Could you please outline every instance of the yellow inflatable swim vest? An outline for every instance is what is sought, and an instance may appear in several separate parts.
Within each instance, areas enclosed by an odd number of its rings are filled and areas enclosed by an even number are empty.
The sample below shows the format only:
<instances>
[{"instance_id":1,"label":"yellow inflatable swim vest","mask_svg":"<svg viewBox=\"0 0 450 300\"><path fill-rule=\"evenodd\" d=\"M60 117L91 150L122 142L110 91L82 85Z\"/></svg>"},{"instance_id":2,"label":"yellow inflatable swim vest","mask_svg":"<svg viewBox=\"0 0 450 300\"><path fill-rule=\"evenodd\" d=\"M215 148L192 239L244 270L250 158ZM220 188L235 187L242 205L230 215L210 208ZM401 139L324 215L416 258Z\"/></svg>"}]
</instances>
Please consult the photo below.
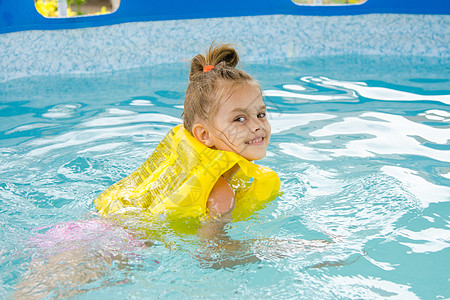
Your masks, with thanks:
<instances>
[{"instance_id":1,"label":"yellow inflatable swim vest","mask_svg":"<svg viewBox=\"0 0 450 300\"><path fill-rule=\"evenodd\" d=\"M124 213L128 211L143 210L152 215L164 215L171 218L204 217L207 213L206 205L210 192L220 176L238 163L240 167L229 182L236 195L236 204L233 213L233 217L241 219L249 216L260 206L276 197L280 186L280 181L276 173L267 167L259 166L232 152L209 149L193 137L181 124L171 130L160 143L152 154L135 172L111 186L95 199L96 206L100 214L104 216Z\"/></svg>"}]
</instances>

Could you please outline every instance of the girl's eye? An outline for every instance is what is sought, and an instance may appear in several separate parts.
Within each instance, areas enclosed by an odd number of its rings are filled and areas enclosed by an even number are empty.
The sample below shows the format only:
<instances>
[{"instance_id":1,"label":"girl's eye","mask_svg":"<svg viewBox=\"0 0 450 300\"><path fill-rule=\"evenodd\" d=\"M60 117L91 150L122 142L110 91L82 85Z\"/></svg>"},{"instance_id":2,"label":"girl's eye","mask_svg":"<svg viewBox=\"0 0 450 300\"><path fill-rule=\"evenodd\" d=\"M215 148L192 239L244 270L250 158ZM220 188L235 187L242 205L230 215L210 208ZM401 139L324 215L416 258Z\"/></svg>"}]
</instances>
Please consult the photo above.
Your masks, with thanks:
<instances>
[{"instance_id":1,"label":"girl's eye","mask_svg":"<svg viewBox=\"0 0 450 300\"><path fill-rule=\"evenodd\" d=\"M238 117L234 119L234 122L243 122L247 119L244 117Z\"/></svg>"},{"instance_id":2,"label":"girl's eye","mask_svg":"<svg viewBox=\"0 0 450 300\"><path fill-rule=\"evenodd\" d=\"M266 113L260 113L256 116L259 118L264 118L266 115Z\"/></svg>"}]
</instances>

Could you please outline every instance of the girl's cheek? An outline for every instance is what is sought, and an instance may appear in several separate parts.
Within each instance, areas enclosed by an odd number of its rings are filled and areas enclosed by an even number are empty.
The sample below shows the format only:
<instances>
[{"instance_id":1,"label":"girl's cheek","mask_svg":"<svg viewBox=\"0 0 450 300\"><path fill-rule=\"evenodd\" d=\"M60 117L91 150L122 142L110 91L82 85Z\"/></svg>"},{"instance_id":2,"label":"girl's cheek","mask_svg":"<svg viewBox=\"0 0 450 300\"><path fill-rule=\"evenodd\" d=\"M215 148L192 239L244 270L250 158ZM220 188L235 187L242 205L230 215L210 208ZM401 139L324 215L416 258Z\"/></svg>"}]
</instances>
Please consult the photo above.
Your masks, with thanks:
<instances>
[{"instance_id":1,"label":"girl's cheek","mask_svg":"<svg viewBox=\"0 0 450 300\"><path fill-rule=\"evenodd\" d=\"M270 136L271 132L271 126L268 120L265 121L266 124L265 125L266 131Z\"/></svg>"}]
</instances>

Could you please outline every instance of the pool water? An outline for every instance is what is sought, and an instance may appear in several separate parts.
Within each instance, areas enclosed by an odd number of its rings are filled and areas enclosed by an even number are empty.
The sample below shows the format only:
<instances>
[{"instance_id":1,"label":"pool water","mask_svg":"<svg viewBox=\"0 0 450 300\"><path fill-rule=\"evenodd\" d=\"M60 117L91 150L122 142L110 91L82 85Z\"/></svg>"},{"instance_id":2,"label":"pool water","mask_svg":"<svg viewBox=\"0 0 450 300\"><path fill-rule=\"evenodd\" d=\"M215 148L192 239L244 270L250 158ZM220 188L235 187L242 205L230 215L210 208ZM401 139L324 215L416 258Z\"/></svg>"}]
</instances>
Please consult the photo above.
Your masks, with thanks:
<instances>
[{"instance_id":1,"label":"pool water","mask_svg":"<svg viewBox=\"0 0 450 300\"><path fill-rule=\"evenodd\" d=\"M122 248L115 244L110 249L130 256L125 266L114 260L106 266L101 276L71 288L82 299L105 297L109 299L172 298L226 298L383 299L387 298L416 299L444 299L450 297L450 78L448 60L422 57L356 56L330 56L305 59L246 63L241 66L261 83L270 115L272 136L267 157L258 163L274 168L281 178L283 194L249 219L227 225L228 236L233 240L250 241L249 250L257 252L261 261L218 269L212 268L198 257L203 250L197 237L170 232L163 238L170 242L156 240L151 247ZM145 160L170 128L181 122L183 98L189 67L185 62L111 73L71 76L21 78L0 84L0 225L0 298L11 297L22 277L38 262L45 268L55 253L30 242L54 224L90 219L95 211L93 200L104 189L133 171ZM79 247L81 252L98 252L103 234L91 232L91 239ZM233 258L245 257L248 253L243 250L228 254ZM112 232L120 241L121 228ZM312 247L305 247L303 240L311 241ZM63 264L72 258L62 257L59 262ZM42 282L29 295L42 288ZM59 295L55 290L49 297Z\"/></svg>"}]
</instances>

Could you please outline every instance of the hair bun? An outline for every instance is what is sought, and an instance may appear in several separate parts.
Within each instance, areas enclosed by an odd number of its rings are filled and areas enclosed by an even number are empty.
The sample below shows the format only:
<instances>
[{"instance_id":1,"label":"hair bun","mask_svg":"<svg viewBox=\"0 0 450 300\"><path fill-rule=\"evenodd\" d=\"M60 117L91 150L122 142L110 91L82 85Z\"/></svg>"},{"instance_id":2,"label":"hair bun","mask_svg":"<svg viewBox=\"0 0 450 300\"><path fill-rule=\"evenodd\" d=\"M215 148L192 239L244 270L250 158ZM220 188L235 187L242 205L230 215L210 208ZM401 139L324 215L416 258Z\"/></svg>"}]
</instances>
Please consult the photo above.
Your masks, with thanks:
<instances>
[{"instance_id":1,"label":"hair bun","mask_svg":"<svg viewBox=\"0 0 450 300\"><path fill-rule=\"evenodd\" d=\"M199 54L194 57L191 62L191 69L189 77L190 80L195 76L203 72L203 68L208 65L211 65L215 67L233 68L237 65L239 61L239 57L237 52L234 47L230 44L223 44L215 45L212 43L206 55Z\"/></svg>"},{"instance_id":2,"label":"hair bun","mask_svg":"<svg viewBox=\"0 0 450 300\"><path fill-rule=\"evenodd\" d=\"M207 54L207 63L215 66L223 62L224 67L235 67L239 61L239 57L237 52L234 47L229 44L219 45L214 48L214 44L212 44Z\"/></svg>"}]
</instances>

